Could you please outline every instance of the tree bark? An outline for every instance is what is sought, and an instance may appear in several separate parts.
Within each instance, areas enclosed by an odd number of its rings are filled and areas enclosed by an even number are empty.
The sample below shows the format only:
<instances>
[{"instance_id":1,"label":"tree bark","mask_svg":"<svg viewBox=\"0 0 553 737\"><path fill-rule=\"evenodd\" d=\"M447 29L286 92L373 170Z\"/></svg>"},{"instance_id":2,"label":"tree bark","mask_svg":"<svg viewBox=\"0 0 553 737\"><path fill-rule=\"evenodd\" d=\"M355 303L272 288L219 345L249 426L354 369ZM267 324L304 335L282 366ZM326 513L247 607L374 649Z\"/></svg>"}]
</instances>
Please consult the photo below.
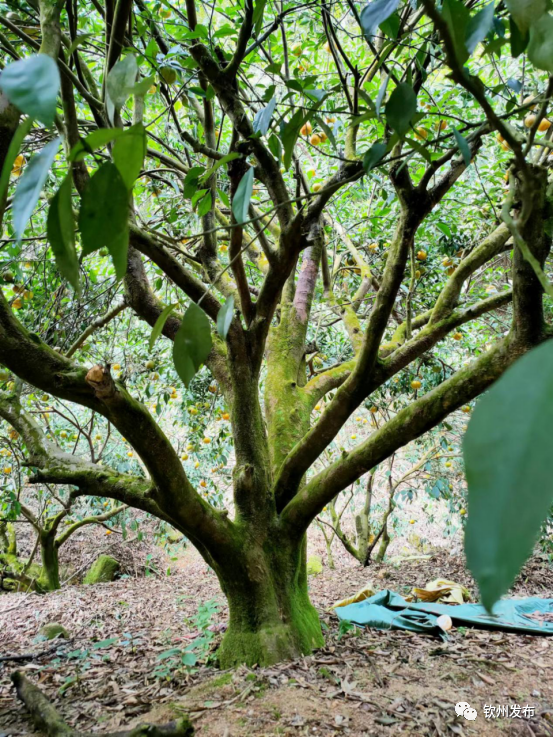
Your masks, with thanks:
<instances>
[{"instance_id":1,"label":"tree bark","mask_svg":"<svg viewBox=\"0 0 553 737\"><path fill-rule=\"evenodd\" d=\"M305 537L298 545L286 540L282 531L276 529L266 536L258 536L250 530L244 533L241 550L243 555L238 555L225 567L217 566L216 571L229 605L229 625L218 654L221 667L227 668L243 663L251 665L270 665L282 660L298 657L324 645L319 617L308 596L307 582Z\"/></svg>"},{"instance_id":2,"label":"tree bark","mask_svg":"<svg viewBox=\"0 0 553 737\"><path fill-rule=\"evenodd\" d=\"M46 531L41 531L40 536L40 540L42 567L42 572L38 583L43 591L52 591L60 589L59 563L58 548L56 544L55 534L50 534Z\"/></svg>"}]
</instances>

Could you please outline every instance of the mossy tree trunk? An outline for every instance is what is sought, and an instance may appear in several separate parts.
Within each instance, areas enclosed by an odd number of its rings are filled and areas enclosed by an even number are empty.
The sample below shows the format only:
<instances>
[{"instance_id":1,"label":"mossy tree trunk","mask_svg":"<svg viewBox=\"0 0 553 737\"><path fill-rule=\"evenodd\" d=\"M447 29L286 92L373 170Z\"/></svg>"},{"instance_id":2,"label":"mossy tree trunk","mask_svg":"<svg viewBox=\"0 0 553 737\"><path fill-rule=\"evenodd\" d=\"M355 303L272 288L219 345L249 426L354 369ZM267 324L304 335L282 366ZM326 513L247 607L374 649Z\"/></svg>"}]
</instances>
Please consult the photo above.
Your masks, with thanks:
<instances>
[{"instance_id":1,"label":"mossy tree trunk","mask_svg":"<svg viewBox=\"0 0 553 737\"><path fill-rule=\"evenodd\" d=\"M220 665L224 668L243 663L267 665L310 652L324 643L318 615L308 597L304 540L298 543L286 542L284 532L276 527L273 531L259 539L249 533L245 534L240 555L232 566L216 566L216 571L229 604L229 625L219 652Z\"/></svg>"},{"instance_id":2,"label":"mossy tree trunk","mask_svg":"<svg viewBox=\"0 0 553 737\"><path fill-rule=\"evenodd\" d=\"M54 591L60 589L60 573L58 547L55 534L55 530L43 530L40 534L40 546L42 566L42 570L40 578L38 583L43 591Z\"/></svg>"}]
</instances>

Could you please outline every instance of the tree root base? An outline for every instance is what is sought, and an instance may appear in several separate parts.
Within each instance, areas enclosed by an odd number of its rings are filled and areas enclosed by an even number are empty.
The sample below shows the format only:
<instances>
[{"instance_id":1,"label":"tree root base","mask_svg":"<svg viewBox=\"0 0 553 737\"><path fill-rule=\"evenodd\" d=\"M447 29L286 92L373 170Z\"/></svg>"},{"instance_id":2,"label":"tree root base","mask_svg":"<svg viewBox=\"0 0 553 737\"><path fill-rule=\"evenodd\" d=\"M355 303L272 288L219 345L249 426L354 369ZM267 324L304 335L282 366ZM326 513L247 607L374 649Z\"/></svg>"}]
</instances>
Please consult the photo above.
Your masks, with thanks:
<instances>
[{"instance_id":1,"label":"tree root base","mask_svg":"<svg viewBox=\"0 0 553 737\"><path fill-rule=\"evenodd\" d=\"M16 671L10 675L19 699L26 705L35 727L48 737L97 737L99 733L85 733L74 730L64 721L59 713L42 693L39 688L32 684L24 675ZM151 725L141 725L130 730L106 733L101 733L103 737L191 737L194 733L194 728L187 717L182 717L176 721L161 726Z\"/></svg>"}]
</instances>

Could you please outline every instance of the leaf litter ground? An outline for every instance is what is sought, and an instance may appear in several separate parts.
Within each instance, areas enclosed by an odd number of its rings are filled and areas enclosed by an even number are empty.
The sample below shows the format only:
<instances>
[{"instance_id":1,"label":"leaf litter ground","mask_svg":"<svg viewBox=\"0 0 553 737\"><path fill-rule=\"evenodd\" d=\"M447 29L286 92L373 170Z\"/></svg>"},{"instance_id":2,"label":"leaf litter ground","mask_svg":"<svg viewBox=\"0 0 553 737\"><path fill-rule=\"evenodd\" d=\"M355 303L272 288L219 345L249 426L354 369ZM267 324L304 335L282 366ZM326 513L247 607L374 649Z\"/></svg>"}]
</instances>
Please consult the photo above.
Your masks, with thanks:
<instances>
[{"instance_id":1,"label":"leaf litter ground","mask_svg":"<svg viewBox=\"0 0 553 737\"><path fill-rule=\"evenodd\" d=\"M405 561L398 566L373 564L365 570L339 555L336 570L324 569L321 575L310 577L310 593L325 628L326 647L310 656L270 667L221 672L211 665L200 665L191 673L176 674L171 680L153 678L161 654L171 648L185 648L199 634L193 620L199 603L214 599L221 605L213 620L216 645L228 616L215 576L192 549L184 551L170 576L132 577L94 586L69 586L46 596L12 593L0 597L0 653L33 655L20 662L0 662L0 735L32 735L23 707L17 702L7 676L17 668L38 684L76 729L104 731L145 721L162 723L184 710L192 716L199 735L237 736L242 735L553 735L553 639L456 628L448 643L405 632L351 631L341 635L337 619L328 609L334 601L350 595L370 581L378 588L390 588L402 594L438 576L464 583L474 594L475 588L461 557L436 551L430 558ZM538 554L526 565L513 590L513 595L553 597L553 571L547 560ZM531 705L536 712L531 719L484 717L484 705ZM34 641L41 624L56 621L69 629L71 640L51 643ZM455 714L454 704L467 701L479 714L473 723ZM74 655L85 650L89 653L84 659Z\"/></svg>"}]
</instances>

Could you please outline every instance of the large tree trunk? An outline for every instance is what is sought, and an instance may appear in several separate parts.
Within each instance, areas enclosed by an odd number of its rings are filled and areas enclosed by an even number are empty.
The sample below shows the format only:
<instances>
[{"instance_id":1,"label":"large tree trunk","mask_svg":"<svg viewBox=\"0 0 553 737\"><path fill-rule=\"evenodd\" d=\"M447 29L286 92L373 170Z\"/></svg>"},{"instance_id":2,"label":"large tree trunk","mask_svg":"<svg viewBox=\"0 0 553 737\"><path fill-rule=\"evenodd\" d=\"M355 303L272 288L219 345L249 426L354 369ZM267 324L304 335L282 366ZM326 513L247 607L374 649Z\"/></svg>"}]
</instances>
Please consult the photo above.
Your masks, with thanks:
<instances>
[{"instance_id":1,"label":"large tree trunk","mask_svg":"<svg viewBox=\"0 0 553 737\"><path fill-rule=\"evenodd\" d=\"M42 565L42 570L40 578L38 582L42 591L52 591L60 589L59 564L58 548L56 544L55 535L45 532L41 532L40 537L40 541Z\"/></svg>"},{"instance_id":2,"label":"large tree trunk","mask_svg":"<svg viewBox=\"0 0 553 737\"><path fill-rule=\"evenodd\" d=\"M221 667L226 668L243 663L265 665L309 653L324 644L319 617L308 596L305 551L305 540L298 544L285 540L278 532L261 540L248 539L243 541L243 556L223 566L217 566L217 574L228 600L230 613L229 626L218 653Z\"/></svg>"}]
</instances>

